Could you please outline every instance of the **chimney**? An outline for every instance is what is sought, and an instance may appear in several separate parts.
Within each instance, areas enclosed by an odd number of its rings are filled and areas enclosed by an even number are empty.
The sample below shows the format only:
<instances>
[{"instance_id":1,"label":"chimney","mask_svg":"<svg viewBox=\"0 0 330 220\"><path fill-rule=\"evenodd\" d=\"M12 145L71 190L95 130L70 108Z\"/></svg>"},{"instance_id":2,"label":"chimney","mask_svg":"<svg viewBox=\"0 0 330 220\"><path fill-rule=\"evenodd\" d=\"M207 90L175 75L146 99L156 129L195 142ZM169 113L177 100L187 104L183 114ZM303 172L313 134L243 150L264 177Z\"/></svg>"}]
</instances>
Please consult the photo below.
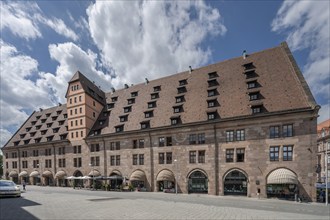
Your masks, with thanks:
<instances>
[{"instance_id":1,"label":"chimney","mask_svg":"<svg viewBox=\"0 0 330 220\"><path fill-rule=\"evenodd\" d=\"M124 84L125 89L128 89L129 88L128 84Z\"/></svg>"},{"instance_id":2,"label":"chimney","mask_svg":"<svg viewBox=\"0 0 330 220\"><path fill-rule=\"evenodd\" d=\"M113 93L115 92L115 88L113 87L111 87L112 94Z\"/></svg>"},{"instance_id":3,"label":"chimney","mask_svg":"<svg viewBox=\"0 0 330 220\"><path fill-rule=\"evenodd\" d=\"M146 85L150 82L149 81L146 77L145 79L145 83Z\"/></svg>"},{"instance_id":4,"label":"chimney","mask_svg":"<svg viewBox=\"0 0 330 220\"><path fill-rule=\"evenodd\" d=\"M191 66L189 66L189 73L191 74L193 70Z\"/></svg>"},{"instance_id":5,"label":"chimney","mask_svg":"<svg viewBox=\"0 0 330 220\"><path fill-rule=\"evenodd\" d=\"M39 108L40 112L42 112L44 110L41 108Z\"/></svg>"},{"instance_id":6,"label":"chimney","mask_svg":"<svg viewBox=\"0 0 330 220\"><path fill-rule=\"evenodd\" d=\"M62 105L59 101L58 105L61 106Z\"/></svg>"},{"instance_id":7,"label":"chimney","mask_svg":"<svg viewBox=\"0 0 330 220\"><path fill-rule=\"evenodd\" d=\"M246 49L245 51L244 49L242 56L243 54L243 59L246 59L247 55Z\"/></svg>"}]
</instances>

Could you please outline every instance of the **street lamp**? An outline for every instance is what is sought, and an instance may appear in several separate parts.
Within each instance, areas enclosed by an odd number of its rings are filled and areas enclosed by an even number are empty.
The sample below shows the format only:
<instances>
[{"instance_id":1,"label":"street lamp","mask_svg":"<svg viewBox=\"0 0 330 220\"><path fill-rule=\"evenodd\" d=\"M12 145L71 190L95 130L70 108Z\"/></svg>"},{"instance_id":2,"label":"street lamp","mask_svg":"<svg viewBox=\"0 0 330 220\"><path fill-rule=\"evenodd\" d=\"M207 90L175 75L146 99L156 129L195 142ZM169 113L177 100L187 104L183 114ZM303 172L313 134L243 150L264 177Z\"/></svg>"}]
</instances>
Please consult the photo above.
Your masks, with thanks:
<instances>
[{"instance_id":1,"label":"street lamp","mask_svg":"<svg viewBox=\"0 0 330 220\"><path fill-rule=\"evenodd\" d=\"M177 161L178 163L177 159L174 160L175 164L175 192L177 195L178 182L177 184L178 180L177 176L178 170L178 165Z\"/></svg>"},{"instance_id":2,"label":"street lamp","mask_svg":"<svg viewBox=\"0 0 330 220\"><path fill-rule=\"evenodd\" d=\"M95 187L94 182L94 164L92 163L90 163L89 166L92 166L92 185L94 191L94 185Z\"/></svg>"},{"instance_id":3,"label":"street lamp","mask_svg":"<svg viewBox=\"0 0 330 220\"><path fill-rule=\"evenodd\" d=\"M42 182L42 169L41 162L37 164L37 167L40 168L40 175L39 173L40 179L40 184L43 185Z\"/></svg>"}]
</instances>

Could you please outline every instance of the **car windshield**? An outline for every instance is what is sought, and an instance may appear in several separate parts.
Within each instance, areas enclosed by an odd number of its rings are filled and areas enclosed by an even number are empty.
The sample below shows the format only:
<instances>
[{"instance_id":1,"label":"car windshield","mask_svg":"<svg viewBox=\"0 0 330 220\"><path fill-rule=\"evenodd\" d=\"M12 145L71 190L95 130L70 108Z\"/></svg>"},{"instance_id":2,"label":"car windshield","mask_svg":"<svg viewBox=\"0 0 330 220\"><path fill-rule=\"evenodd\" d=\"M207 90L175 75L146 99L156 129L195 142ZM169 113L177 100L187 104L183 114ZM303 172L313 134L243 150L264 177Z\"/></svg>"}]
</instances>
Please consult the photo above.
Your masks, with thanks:
<instances>
[{"instance_id":1,"label":"car windshield","mask_svg":"<svg viewBox=\"0 0 330 220\"><path fill-rule=\"evenodd\" d=\"M14 186L15 185L14 182L4 181L0 181L0 186Z\"/></svg>"}]
</instances>

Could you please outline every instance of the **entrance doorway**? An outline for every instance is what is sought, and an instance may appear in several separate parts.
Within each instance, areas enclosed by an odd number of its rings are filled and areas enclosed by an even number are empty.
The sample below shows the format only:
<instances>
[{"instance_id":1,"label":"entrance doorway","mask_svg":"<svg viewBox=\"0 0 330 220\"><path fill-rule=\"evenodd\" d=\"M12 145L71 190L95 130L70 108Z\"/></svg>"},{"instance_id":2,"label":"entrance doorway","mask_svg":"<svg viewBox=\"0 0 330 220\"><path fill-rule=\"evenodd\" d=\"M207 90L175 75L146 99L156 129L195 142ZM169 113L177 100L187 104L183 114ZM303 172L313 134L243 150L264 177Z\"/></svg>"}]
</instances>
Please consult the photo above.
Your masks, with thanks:
<instances>
[{"instance_id":1,"label":"entrance doorway","mask_svg":"<svg viewBox=\"0 0 330 220\"><path fill-rule=\"evenodd\" d=\"M189 176L188 189L188 193L208 193L208 179L206 175L203 172L199 171L195 171Z\"/></svg>"},{"instance_id":2,"label":"entrance doorway","mask_svg":"<svg viewBox=\"0 0 330 220\"><path fill-rule=\"evenodd\" d=\"M224 195L236 195L247 196L247 179L246 175L242 172L238 170L234 170L230 172L225 176L224 185Z\"/></svg>"}]
</instances>

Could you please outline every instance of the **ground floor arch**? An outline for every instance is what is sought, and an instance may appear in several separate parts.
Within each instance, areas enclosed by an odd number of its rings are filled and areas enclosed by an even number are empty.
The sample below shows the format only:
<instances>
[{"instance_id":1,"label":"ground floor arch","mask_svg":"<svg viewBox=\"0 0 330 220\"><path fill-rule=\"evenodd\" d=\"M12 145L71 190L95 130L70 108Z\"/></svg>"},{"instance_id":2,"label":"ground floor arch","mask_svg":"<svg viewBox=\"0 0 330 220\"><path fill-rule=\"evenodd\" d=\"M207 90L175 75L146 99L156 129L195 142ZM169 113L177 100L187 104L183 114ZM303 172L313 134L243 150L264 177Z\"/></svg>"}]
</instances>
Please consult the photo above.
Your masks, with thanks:
<instances>
[{"instance_id":1,"label":"ground floor arch","mask_svg":"<svg viewBox=\"0 0 330 220\"><path fill-rule=\"evenodd\" d=\"M267 197L269 198L273 197L283 199L291 200L295 200L296 198L295 197L299 194L298 185L298 179L296 174L292 171L286 168L279 168L274 170L269 173L266 180L267 182Z\"/></svg>"},{"instance_id":2,"label":"ground floor arch","mask_svg":"<svg viewBox=\"0 0 330 220\"><path fill-rule=\"evenodd\" d=\"M84 186L83 181L83 179L73 179L73 187L82 187ZM73 176L76 177L83 177L83 175L81 171L78 170L74 172Z\"/></svg>"},{"instance_id":3,"label":"ground floor arch","mask_svg":"<svg viewBox=\"0 0 330 220\"><path fill-rule=\"evenodd\" d=\"M120 189L123 184L124 177L123 179L121 172L117 170L115 170L111 172L108 179L109 179L109 184L110 190L120 190Z\"/></svg>"},{"instance_id":4,"label":"ground floor arch","mask_svg":"<svg viewBox=\"0 0 330 220\"><path fill-rule=\"evenodd\" d=\"M47 186L53 186L54 184L54 178L52 172L48 170L44 171L42 174L43 180L43 184Z\"/></svg>"},{"instance_id":5,"label":"ground floor arch","mask_svg":"<svg viewBox=\"0 0 330 220\"><path fill-rule=\"evenodd\" d=\"M174 175L172 171L165 169L163 170L161 170L157 175L157 179L156 177L157 183L157 191L170 192L174 192L175 190L175 180L176 182Z\"/></svg>"},{"instance_id":6,"label":"ground floor arch","mask_svg":"<svg viewBox=\"0 0 330 220\"><path fill-rule=\"evenodd\" d=\"M233 169L229 171L224 175L224 183L223 181L224 189L224 195L234 195L247 196L248 183L248 179L247 175L244 171L237 169Z\"/></svg>"},{"instance_id":7,"label":"ground floor arch","mask_svg":"<svg viewBox=\"0 0 330 220\"><path fill-rule=\"evenodd\" d=\"M68 181L65 177L67 176L66 172L62 170L58 171L55 175L55 178L57 182L57 186L60 186L64 187L68 186Z\"/></svg>"},{"instance_id":8,"label":"ground floor arch","mask_svg":"<svg viewBox=\"0 0 330 220\"><path fill-rule=\"evenodd\" d=\"M25 184L29 184L30 183L29 178L28 172L24 170L25 171L20 172L19 175L20 181L21 183L25 182Z\"/></svg>"},{"instance_id":9,"label":"ground floor arch","mask_svg":"<svg viewBox=\"0 0 330 220\"><path fill-rule=\"evenodd\" d=\"M194 170L188 174L188 193L208 193L208 178L205 172L201 170Z\"/></svg>"},{"instance_id":10,"label":"ground floor arch","mask_svg":"<svg viewBox=\"0 0 330 220\"><path fill-rule=\"evenodd\" d=\"M130 184L132 185L133 189L141 190L146 188L146 176L144 171L140 170L135 170L130 176L129 181L130 179Z\"/></svg>"}]
</instances>

